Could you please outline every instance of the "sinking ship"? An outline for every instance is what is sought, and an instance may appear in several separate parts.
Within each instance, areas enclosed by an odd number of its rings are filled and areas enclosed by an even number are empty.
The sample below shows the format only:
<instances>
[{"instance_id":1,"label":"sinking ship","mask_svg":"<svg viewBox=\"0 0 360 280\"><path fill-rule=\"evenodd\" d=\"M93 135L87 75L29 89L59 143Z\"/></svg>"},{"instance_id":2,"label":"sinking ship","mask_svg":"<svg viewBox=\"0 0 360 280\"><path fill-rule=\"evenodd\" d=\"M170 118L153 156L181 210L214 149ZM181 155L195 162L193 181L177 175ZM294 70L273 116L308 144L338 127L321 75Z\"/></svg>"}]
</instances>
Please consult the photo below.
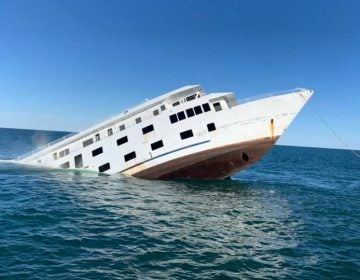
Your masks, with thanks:
<instances>
[{"instance_id":1,"label":"sinking ship","mask_svg":"<svg viewBox=\"0 0 360 280\"><path fill-rule=\"evenodd\" d=\"M83 131L67 136L18 158L17 163L57 168L87 170L109 174L119 173L145 179L170 179L183 178L206 179L223 179L249 167L258 161L267 153L286 130L313 94L312 90L298 88L290 91L268 94L237 101L233 92L206 94L201 85L190 85L167 93L121 113Z\"/></svg>"}]
</instances>

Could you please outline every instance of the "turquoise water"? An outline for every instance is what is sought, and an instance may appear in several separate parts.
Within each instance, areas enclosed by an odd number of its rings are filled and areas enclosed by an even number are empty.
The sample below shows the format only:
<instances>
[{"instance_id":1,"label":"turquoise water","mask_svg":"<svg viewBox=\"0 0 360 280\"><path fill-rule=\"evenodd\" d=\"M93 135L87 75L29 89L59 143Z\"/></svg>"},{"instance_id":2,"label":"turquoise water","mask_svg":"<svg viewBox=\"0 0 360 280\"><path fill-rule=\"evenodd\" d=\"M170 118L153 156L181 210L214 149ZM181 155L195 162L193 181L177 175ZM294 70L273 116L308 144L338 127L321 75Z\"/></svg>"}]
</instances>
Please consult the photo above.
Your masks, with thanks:
<instances>
[{"instance_id":1,"label":"turquoise water","mask_svg":"<svg viewBox=\"0 0 360 280\"><path fill-rule=\"evenodd\" d=\"M360 267L360 161L348 151L277 146L264 159L252 168L235 176L232 180L218 181L148 181L123 177L119 175L107 176L84 172L35 168L0 162L0 279L359 279ZM42 143L61 137L66 133L0 129L0 159L13 158Z\"/></svg>"}]
</instances>

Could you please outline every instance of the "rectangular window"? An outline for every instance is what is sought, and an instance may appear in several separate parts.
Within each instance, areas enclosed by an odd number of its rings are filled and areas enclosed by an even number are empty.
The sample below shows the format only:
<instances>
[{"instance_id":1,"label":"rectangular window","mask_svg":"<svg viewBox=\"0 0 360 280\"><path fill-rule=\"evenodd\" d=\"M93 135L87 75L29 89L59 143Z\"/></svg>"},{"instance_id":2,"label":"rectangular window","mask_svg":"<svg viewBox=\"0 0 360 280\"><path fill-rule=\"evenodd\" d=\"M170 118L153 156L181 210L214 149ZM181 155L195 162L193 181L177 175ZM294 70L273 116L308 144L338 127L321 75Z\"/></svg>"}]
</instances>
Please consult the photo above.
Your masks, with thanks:
<instances>
[{"instance_id":1,"label":"rectangular window","mask_svg":"<svg viewBox=\"0 0 360 280\"><path fill-rule=\"evenodd\" d=\"M177 106L180 105L180 102L178 101L176 102L175 102L172 104L174 108L175 107Z\"/></svg>"},{"instance_id":2,"label":"rectangular window","mask_svg":"<svg viewBox=\"0 0 360 280\"><path fill-rule=\"evenodd\" d=\"M103 148L101 147L98 148L92 151L92 156L94 157L98 155L103 153Z\"/></svg>"},{"instance_id":3,"label":"rectangular window","mask_svg":"<svg viewBox=\"0 0 360 280\"><path fill-rule=\"evenodd\" d=\"M110 163L107 163L98 167L99 172L104 172L110 169Z\"/></svg>"},{"instance_id":4,"label":"rectangular window","mask_svg":"<svg viewBox=\"0 0 360 280\"><path fill-rule=\"evenodd\" d=\"M150 126L147 126L143 128L142 129L143 134L146 134L154 130L154 129L153 125L148 125Z\"/></svg>"},{"instance_id":5,"label":"rectangular window","mask_svg":"<svg viewBox=\"0 0 360 280\"><path fill-rule=\"evenodd\" d=\"M159 110L157 109L153 111L153 115L155 116L159 115Z\"/></svg>"},{"instance_id":6,"label":"rectangular window","mask_svg":"<svg viewBox=\"0 0 360 280\"><path fill-rule=\"evenodd\" d=\"M193 108L190 108L186 110L186 113L188 118L195 116L195 114Z\"/></svg>"},{"instance_id":7,"label":"rectangular window","mask_svg":"<svg viewBox=\"0 0 360 280\"><path fill-rule=\"evenodd\" d=\"M121 131L125 130L125 124L123 124L119 126L119 130Z\"/></svg>"},{"instance_id":8,"label":"rectangular window","mask_svg":"<svg viewBox=\"0 0 360 280\"><path fill-rule=\"evenodd\" d=\"M213 103L214 108L216 112L223 110L222 109L220 102L216 102L218 103Z\"/></svg>"},{"instance_id":9,"label":"rectangular window","mask_svg":"<svg viewBox=\"0 0 360 280\"><path fill-rule=\"evenodd\" d=\"M181 139L183 140L188 138L193 137L193 133L192 130L186 130L188 131L181 132L180 135Z\"/></svg>"},{"instance_id":10,"label":"rectangular window","mask_svg":"<svg viewBox=\"0 0 360 280\"><path fill-rule=\"evenodd\" d=\"M125 162L129 161L135 158L136 158L136 154L135 151L130 153L125 155L124 158Z\"/></svg>"},{"instance_id":11,"label":"rectangular window","mask_svg":"<svg viewBox=\"0 0 360 280\"><path fill-rule=\"evenodd\" d=\"M83 167L83 163L82 154L80 154L74 157L75 164L75 168L81 168Z\"/></svg>"},{"instance_id":12,"label":"rectangular window","mask_svg":"<svg viewBox=\"0 0 360 280\"><path fill-rule=\"evenodd\" d=\"M142 122L142 121L141 117L139 117L135 119L136 124L138 124Z\"/></svg>"},{"instance_id":13,"label":"rectangular window","mask_svg":"<svg viewBox=\"0 0 360 280\"><path fill-rule=\"evenodd\" d=\"M185 113L182 111L178 113L177 112L177 116L179 120L180 121L186 119Z\"/></svg>"},{"instance_id":14,"label":"rectangular window","mask_svg":"<svg viewBox=\"0 0 360 280\"><path fill-rule=\"evenodd\" d=\"M113 131L111 127L110 129L107 130L108 136L112 136L113 135Z\"/></svg>"},{"instance_id":15,"label":"rectangular window","mask_svg":"<svg viewBox=\"0 0 360 280\"><path fill-rule=\"evenodd\" d=\"M153 150L155 150L160 148L164 146L163 143L163 141L161 140L156 142L155 142L151 144L152 151Z\"/></svg>"},{"instance_id":16,"label":"rectangular window","mask_svg":"<svg viewBox=\"0 0 360 280\"><path fill-rule=\"evenodd\" d=\"M95 137L95 142L100 141L100 134L96 134Z\"/></svg>"},{"instance_id":17,"label":"rectangular window","mask_svg":"<svg viewBox=\"0 0 360 280\"><path fill-rule=\"evenodd\" d=\"M217 130L216 129L216 127L214 123L211 123L207 124L207 127L209 132Z\"/></svg>"},{"instance_id":18,"label":"rectangular window","mask_svg":"<svg viewBox=\"0 0 360 280\"><path fill-rule=\"evenodd\" d=\"M186 101L189 101L187 102L194 100L196 98L196 94L192 94L194 95L191 95L187 97L186 96Z\"/></svg>"},{"instance_id":19,"label":"rectangular window","mask_svg":"<svg viewBox=\"0 0 360 280\"><path fill-rule=\"evenodd\" d=\"M171 123L175 123L178 122L178 119L176 114L171 115L169 116L170 120Z\"/></svg>"},{"instance_id":20,"label":"rectangular window","mask_svg":"<svg viewBox=\"0 0 360 280\"><path fill-rule=\"evenodd\" d=\"M69 149L65 149L65 150L59 152L59 157L61 158L69 154L70 153Z\"/></svg>"},{"instance_id":21,"label":"rectangular window","mask_svg":"<svg viewBox=\"0 0 360 280\"><path fill-rule=\"evenodd\" d=\"M202 105L204 112L212 111L211 110L211 109L208 103L204 103L206 104L202 104Z\"/></svg>"},{"instance_id":22,"label":"rectangular window","mask_svg":"<svg viewBox=\"0 0 360 280\"><path fill-rule=\"evenodd\" d=\"M201 106L196 106L195 108L194 106L194 110L196 114L197 115L204 113L203 112Z\"/></svg>"},{"instance_id":23,"label":"rectangular window","mask_svg":"<svg viewBox=\"0 0 360 280\"><path fill-rule=\"evenodd\" d=\"M117 145L119 146L128 142L128 140L127 136L125 136L117 140Z\"/></svg>"},{"instance_id":24,"label":"rectangular window","mask_svg":"<svg viewBox=\"0 0 360 280\"><path fill-rule=\"evenodd\" d=\"M58 159L58 155L56 151L54 154L53 152L53 159L56 160Z\"/></svg>"},{"instance_id":25,"label":"rectangular window","mask_svg":"<svg viewBox=\"0 0 360 280\"><path fill-rule=\"evenodd\" d=\"M160 109L162 110L160 111L165 111L166 110L166 106L165 105L161 105Z\"/></svg>"},{"instance_id":26,"label":"rectangular window","mask_svg":"<svg viewBox=\"0 0 360 280\"><path fill-rule=\"evenodd\" d=\"M91 145L93 142L93 138L89 138L91 139L88 139L84 141L83 142L83 147L85 147Z\"/></svg>"},{"instance_id":27,"label":"rectangular window","mask_svg":"<svg viewBox=\"0 0 360 280\"><path fill-rule=\"evenodd\" d=\"M66 162L62 164L61 163L60 167L66 169L68 169L70 166L69 162Z\"/></svg>"}]
</instances>

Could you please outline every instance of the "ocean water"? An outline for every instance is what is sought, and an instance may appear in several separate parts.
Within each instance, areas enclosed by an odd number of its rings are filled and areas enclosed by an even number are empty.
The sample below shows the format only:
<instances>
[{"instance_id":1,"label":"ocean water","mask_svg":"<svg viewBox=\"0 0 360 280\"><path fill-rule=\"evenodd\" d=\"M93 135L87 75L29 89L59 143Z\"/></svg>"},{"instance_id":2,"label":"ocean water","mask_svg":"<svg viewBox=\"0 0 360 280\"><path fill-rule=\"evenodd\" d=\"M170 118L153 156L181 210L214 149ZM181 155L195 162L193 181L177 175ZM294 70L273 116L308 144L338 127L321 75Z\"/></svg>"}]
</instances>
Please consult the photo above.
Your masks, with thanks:
<instances>
[{"instance_id":1,"label":"ocean water","mask_svg":"<svg viewBox=\"0 0 360 280\"><path fill-rule=\"evenodd\" d=\"M234 176L232 180L216 181L148 181L124 177L120 175L106 176L88 172L35 168L0 162L0 279L318 279L360 279L360 161L348 151L323 149L276 146L263 160L253 167ZM0 129L0 159L8 159L16 157L39 145L63 136L64 132L47 132L23 130Z\"/></svg>"}]
</instances>

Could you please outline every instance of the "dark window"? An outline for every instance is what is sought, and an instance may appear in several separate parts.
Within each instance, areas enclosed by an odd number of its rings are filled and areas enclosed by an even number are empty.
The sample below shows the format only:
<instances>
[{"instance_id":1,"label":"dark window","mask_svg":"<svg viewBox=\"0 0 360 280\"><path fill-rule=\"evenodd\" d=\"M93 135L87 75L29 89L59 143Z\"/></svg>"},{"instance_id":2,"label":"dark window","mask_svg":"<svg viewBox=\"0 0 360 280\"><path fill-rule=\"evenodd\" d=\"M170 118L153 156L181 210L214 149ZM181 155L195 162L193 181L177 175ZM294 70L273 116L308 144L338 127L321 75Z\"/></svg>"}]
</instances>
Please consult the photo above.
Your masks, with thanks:
<instances>
[{"instance_id":1,"label":"dark window","mask_svg":"<svg viewBox=\"0 0 360 280\"><path fill-rule=\"evenodd\" d=\"M83 163L82 154L80 154L74 157L75 164L75 168L81 168L83 167Z\"/></svg>"},{"instance_id":2,"label":"dark window","mask_svg":"<svg viewBox=\"0 0 360 280\"><path fill-rule=\"evenodd\" d=\"M150 126L147 126L143 128L142 129L143 134L146 134L154 130L154 129L153 125L148 125Z\"/></svg>"},{"instance_id":3,"label":"dark window","mask_svg":"<svg viewBox=\"0 0 360 280\"><path fill-rule=\"evenodd\" d=\"M65 149L65 150L59 152L59 157L61 158L69 154L70 153L69 149Z\"/></svg>"},{"instance_id":4,"label":"dark window","mask_svg":"<svg viewBox=\"0 0 360 280\"><path fill-rule=\"evenodd\" d=\"M106 163L106 164L99 166L98 170L100 171L98 172L104 172L110 169L110 163Z\"/></svg>"},{"instance_id":5,"label":"dark window","mask_svg":"<svg viewBox=\"0 0 360 280\"><path fill-rule=\"evenodd\" d=\"M139 117L135 119L136 124L138 124L142 122L142 121L141 117Z\"/></svg>"},{"instance_id":6,"label":"dark window","mask_svg":"<svg viewBox=\"0 0 360 280\"><path fill-rule=\"evenodd\" d=\"M117 144L118 146L128 142L128 140L127 136L125 136L117 140Z\"/></svg>"},{"instance_id":7,"label":"dark window","mask_svg":"<svg viewBox=\"0 0 360 280\"><path fill-rule=\"evenodd\" d=\"M151 144L152 151L153 150L155 150L160 148L164 146L163 143L163 141L161 140L156 142L155 142Z\"/></svg>"},{"instance_id":8,"label":"dark window","mask_svg":"<svg viewBox=\"0 0 360 280\"><path fill-rule=\"evenodd\" d=\"M196 114L197 115L203 113L201 106L196 106L195 108L194 106L194 110Z\"/></svg>"},{"instance_id":9,"label":"dark window","mask_svg":"<svg viewBox=\"0 0 360 280\"><path fill-rule=\"evenodd\" d=\"M60 165L61 168L65 168L66 169L70 167L70 166L69 162L66 162Z\"/></svg>"},{"instance_id":10,"label":"dark window","mask_svg":"<svg viewBox=\"0 0 360 280\"><path fill-rule=\"evenodd\" d=\"M211 109L208 103L204 103L206 104L202 104L202 105L204 112L207 112L211 110Z\"/></svg>"},{"instance_id":11,"label":"dark window","mask_svg":"<svg viewBox=\"0 0 360 280\"><path fill-rule=\"evenodd\" d=\"M123 124L119 126L119 130L121 131L125 130L125 124Z\"/></svg>"},{"instance_id":12,"label":"dark window","mask_svg":"<svg viewBox=\"0 0 360 280\"><path fill-rule=\"evenodd\" d=\"M186 101L191 101L195 99L196 98L196 94L192 94L194 95L191 95L187 97L186 96Z\"/></svg>"},{"instance_id":13,"label":"dark window","mask_svg":"<svg viewBox=\"0 0 360 280\"><path fill-rule=\"evenodd\" d=\"M94 157L98 155L103 153L103 151L102 147L100 147L92 151L92 156Z\"/></svg>"},{"instance_id":14,"label":"dark window","mask_svg":"<svg viewBox=\"0 0 360 280\"><path fill-rule=\"evenodd\" d=\"M172 104L173 106L174 107L180 105L180 102L178 101Z\"/></svg>"},{"instance_id":15,"label":"dark window","mask_svg":"<svg viewBox=\"0 0 360 280\"><path fill-rule=\"evenodd\" d=\"M111 127L110 129L107 130L108 134L108 136L112 136L113 135L113 131Z\"/></svg>"},{"instance_id":16,"label":"dark window","mask_svg":"<svg viewBox=\"0 0 360 280\"><path fill-rule=\"evenodd\" d=\"M100 141L100 134L96 134L95 137L95 141L97 141L95 142Z\"/></svg>"},{"instance_id":17,"label":"dark window","mask_svg":"<svg viewBox=\"0 0 360 280\"><path fill-rule=\"evenodd\" d=\"M185 113L182 111L178 113L177 114L179 121L186 119Z\"/></svg>"},{"instance_id":18,"label":"dark window","mask_svg":"<svg viewBox=\"0 0 360 280\"><path fill-rule=\"evenodd\" d=\"M134 152L136 151L132 152L128 154L127 154L124 156L125 162L129 161L135 158L136 158L136 153Z\"/></svg>"},{"instance_id":19,"label":"dark window","mask_svg":"<svg viewBox=\"0 0 360 280\"><path fill-rule=\"evenodd\" d=\"M176 114L172 114L174 115L170 115L169 119L170 117L170 122L173 123L179 122L178 121L178 119Z\"/></svg>"},{"instance_id":20,"label":"dark window","mask_svg":"<svg viewBox=\"0 0 360 280\"><path fill-rule=\"evenodd\" d=\"M207 125L208 131L210 132L216 130L216 127L214 123L210 123L208 124Z\"/></svg>"},{"instance_id":21,"label":"dark window","mask_svg":"<svg viewBox=\"0 0 360 280\"><path fill-rule=\"evenodd\" d=\"M85 147L91 145L93 142L93 138L89 138L91 139L88 139L84 141L83 142L83 147Z\"/></svg>"},{"instance_id":22,"label":"dark window","mask_svg":"<svg viewBox=\"0 0 360 280\"><path fill-rule=\"evenodd\" d=\"M188 118L193 117L195 114L193 109L191 108L189 109L187 109L186 112Z\"/></svg>"},{"instance_id":23,"label":"dark window","mask_svg":"<svg viewBox=\"0 0 360 280\"><path fill-rule=\"evenodd\" d=\"M159 115L159 109L158 111L157 109L153 111L153 115L155 116Z\"/></svg>"},{"instance_id":24,"label":"dark window","mask_svg":"<svg viewBox=\"0 0 360 280\"><path fill-rule=\"evenodd\" d=\"M186 130L188 131L181 132L180 135L181 139L183 140L188 138L193 137L193 133L192 130Z\"/></svg>"},{"instance_id":25,"label":"dark window","mask_svg":"<svg viewBox=\"0 0 360 280\"><path fill-rule=\"evenodd\" d=\"M214 103L213 105L216 112L223 110L222 109L220 102L216 102L218 103Z\"/></svg>"},{"instance_id":26,"label":"dark window","mask_svg":"<svg viewBox=\"0 0 360 280\"><path fill-rule=\"evenodd\" d=\"M166 106L165 105L161 105L160 109L161 107L161 111L165 111L166 110Z\"/></svg>"}]
</instances>

